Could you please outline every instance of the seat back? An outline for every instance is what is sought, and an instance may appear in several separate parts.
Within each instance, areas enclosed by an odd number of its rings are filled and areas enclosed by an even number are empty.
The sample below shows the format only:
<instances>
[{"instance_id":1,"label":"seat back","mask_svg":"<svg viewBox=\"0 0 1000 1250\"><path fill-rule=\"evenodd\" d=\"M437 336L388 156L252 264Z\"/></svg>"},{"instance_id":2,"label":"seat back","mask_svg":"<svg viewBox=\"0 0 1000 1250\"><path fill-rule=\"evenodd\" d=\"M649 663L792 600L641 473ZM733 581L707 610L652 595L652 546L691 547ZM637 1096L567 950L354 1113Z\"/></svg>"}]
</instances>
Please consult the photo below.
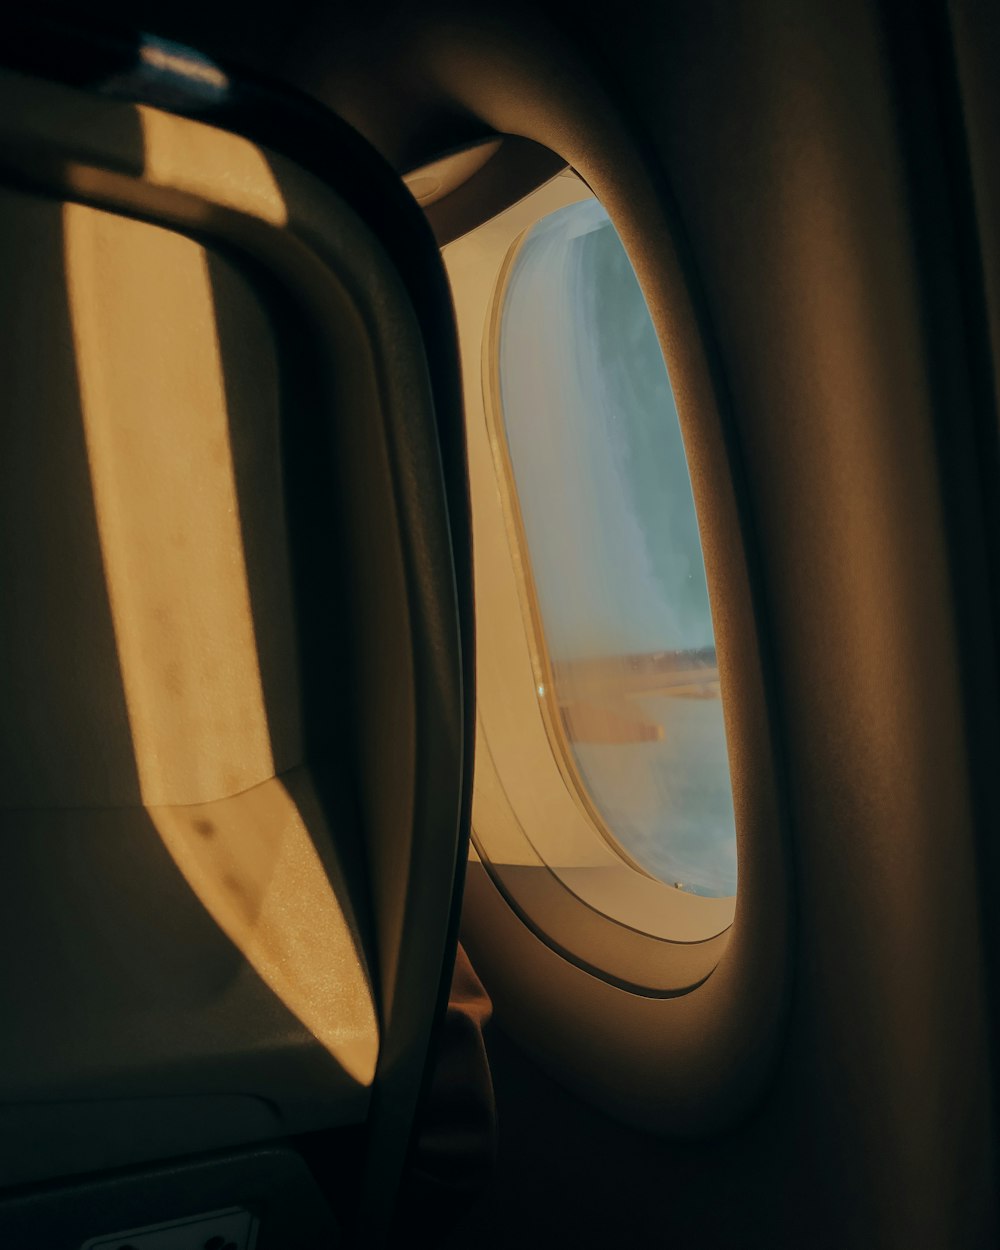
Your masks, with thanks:
<instances>
[{"instance_id":1,"label":"seat back","mask_svg":"<svg viewBox=\"0 0 1000 1250\"><path fill-rule=\"evenodd\" d=\"M245 1208L267 1230L265 1155L284 1179L304 1158L343 1158L325 1198L368 1244L378 1240L398 1181L453 949L455 905L467 837L471 631L464 466L447 293L431 235L401 185L360 138L315 107L247 83L186 49L149 39L88 45L79 35L20 30L0 78L0 253L5 331L0 340L5 416L0 431L0 805L4 942L0 962L0 1227L45 1231L52 1247L197 1214L188 1197L199 1169L189 1160L183 1183L156 1190L142 1170L169 1160L269 1143L219 1167L196 1205ZM140 1168L92 1226L92 1191L76 1177ZM267 144L295 135L291 156ZM157 1196L147 1208L135 1196L144 1185Z\"/></svg>"}]
</instances>

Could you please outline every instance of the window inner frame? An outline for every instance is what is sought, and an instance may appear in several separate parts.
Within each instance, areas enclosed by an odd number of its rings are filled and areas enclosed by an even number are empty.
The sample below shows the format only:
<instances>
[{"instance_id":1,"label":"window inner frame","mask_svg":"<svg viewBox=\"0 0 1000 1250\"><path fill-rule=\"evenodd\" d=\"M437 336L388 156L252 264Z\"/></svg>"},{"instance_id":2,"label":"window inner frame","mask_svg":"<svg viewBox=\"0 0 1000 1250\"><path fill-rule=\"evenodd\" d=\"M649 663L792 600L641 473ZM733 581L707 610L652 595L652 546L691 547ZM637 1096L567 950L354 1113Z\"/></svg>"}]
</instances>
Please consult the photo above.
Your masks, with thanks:
<instances>
[{"instance_id":1,"label":"window inner frame","mask_svg":"<svg viewBox=\"0 0 1000 1250\"><path fill-rule=\"evenodd\" d=\"M505 429L500 392L499 341L506 290L521 246L535 223L561 208L596 198L584 180L567 169L503 213L442 249L455 301L463 366L471 477L478 626L477 766L473 808L473 849L510 902L551 942L571 952L582 925L559 937L552 933L554 914L572 915L565 893L591 913L656 942L704 947L705 960L687 961L685 979L704 977L718 961L717 943L733 923L737 897L711 898L689 893L657 879L634 861L607 825L578 768L562 725ZM537 882L552 878L541 891Z\"/></svg>"}]
</instances>

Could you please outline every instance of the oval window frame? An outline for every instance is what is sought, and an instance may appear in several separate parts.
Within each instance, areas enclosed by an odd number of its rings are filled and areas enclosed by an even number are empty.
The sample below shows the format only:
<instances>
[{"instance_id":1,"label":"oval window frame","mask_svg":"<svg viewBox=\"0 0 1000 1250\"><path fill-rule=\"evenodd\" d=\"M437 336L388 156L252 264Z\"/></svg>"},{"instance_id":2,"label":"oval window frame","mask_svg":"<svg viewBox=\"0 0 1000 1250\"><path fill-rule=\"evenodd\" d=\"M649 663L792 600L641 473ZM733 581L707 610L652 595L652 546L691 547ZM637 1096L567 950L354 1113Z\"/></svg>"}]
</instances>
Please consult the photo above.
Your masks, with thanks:
<instances>
[{"instance_id":1,"label":"oval window frame","mask_svg":"<svg viewBox=\"0 0 1000 1250\"><path fill-rule=\"evenodd\" d=\"M725 344L725 309L713 303L700 282L701 263L675 206L661 152L610 97L594 69L541 15L526 13L523 29L504 31L477 17L428 23L408 49L410 61L445 104L516 144L542 149L575 169L607 208L629 255L649 307L673 385L696 503L709 585L719 590L715 623L720 674L728 680L725 712L740 862L738 909L718 962L706 980L687 992L657 996L629 991L571 961L531 929L473 854L467 874L460 935L491 997L499 1026L559 1083L616 1118L656 1133L704 1135L735 1123L751 1108L775 1062L788 1019L796 935L787 788L781 762L783 735L773 633L769 626L770 587L753 497L744 482L748 429L735 415ZM441 245L506 208L527 183L512 176L490 180L490 165L467 186L427 212ZM462 213L437 213L460 197Z\"/></svg>"}]
</instances>

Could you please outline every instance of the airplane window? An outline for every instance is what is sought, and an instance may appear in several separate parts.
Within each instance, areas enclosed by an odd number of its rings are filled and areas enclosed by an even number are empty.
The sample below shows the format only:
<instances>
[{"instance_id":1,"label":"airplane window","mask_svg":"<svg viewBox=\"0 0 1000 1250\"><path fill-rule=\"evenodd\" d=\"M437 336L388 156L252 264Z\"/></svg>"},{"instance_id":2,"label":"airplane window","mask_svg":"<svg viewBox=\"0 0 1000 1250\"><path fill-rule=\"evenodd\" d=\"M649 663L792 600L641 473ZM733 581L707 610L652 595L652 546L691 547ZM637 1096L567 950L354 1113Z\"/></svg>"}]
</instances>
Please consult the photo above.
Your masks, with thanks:
<instances>
[{"instance_id":1,"label":"airplane window","mask_svg":"<svg viewBox=\"0 0 1000 1250\"><path fill-rule=\"evenodd\" d=\"M650 314L623 244L601 204L590 197L549 212L521 235L508 257L495 324L492 366L516 523L535 636L539 699L547 701L549 733L616 850L655 878L694 894L724 898L735 894L737 869L734 814L712 622L698 527L676 406Z\"/></svg>"}]
</instances>

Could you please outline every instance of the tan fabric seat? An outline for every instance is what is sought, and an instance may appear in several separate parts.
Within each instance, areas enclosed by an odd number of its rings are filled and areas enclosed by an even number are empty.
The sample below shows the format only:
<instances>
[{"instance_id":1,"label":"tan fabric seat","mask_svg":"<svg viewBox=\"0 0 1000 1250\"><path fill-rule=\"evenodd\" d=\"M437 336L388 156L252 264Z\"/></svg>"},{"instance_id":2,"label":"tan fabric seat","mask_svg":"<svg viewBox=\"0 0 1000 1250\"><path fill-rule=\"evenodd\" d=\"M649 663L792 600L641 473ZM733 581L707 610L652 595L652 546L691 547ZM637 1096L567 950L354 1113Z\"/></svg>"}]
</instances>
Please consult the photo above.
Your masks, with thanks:
<instances>
[{"instance_id":1,"label":"tan fabric seat","mask_svg":"<svg viewBox=\"0 0 1000 1250\"><path fill-rule=\"evenodd\" d=\"M233 88L223 69L155 40L138 49L138 62L172 82L171 111L109 99L15 72L0 72L0 260L5 322L0 361L7 410L0 432L0 801L3 958L0 962L0 1214L27 1209L3 1190L26 1182L51 1186L51 1209L76 1210L64 1189L72 1176L311 1134L353 1141L364 1166L335 1214L375 1244L383 1232L407 1149L449 946L458 864L464 854L469 773L459 595L453 553L466 551L461 455L441 445L450 382L436 395L441 366L430 361L416 304L445 298L444 284L421 296L347 195L241 133L175 115L188 89L201 115L216 92L222 120ZM355 135L344 134L338 182L384 189L387 218L433 276L437 252L406 192ZM230 1179L218 1205L254 1200ZM111 1210L107 1227L73 1226L77 1241L117 1228ZM329 159L340 131L313 145Z\"/></svg>"}]
</instances>

